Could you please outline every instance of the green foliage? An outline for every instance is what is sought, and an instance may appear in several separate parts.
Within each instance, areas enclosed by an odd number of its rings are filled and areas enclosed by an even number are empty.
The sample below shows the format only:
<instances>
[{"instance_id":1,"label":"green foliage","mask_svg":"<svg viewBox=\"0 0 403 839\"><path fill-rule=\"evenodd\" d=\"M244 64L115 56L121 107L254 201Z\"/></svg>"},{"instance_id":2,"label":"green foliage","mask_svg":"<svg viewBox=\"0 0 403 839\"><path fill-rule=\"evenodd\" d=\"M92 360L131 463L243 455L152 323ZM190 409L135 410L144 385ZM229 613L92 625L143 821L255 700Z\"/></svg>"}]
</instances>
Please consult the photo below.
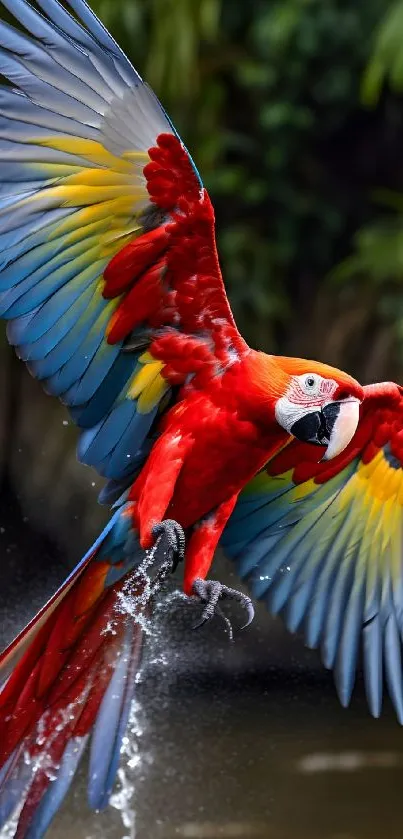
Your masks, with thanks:
<instances>
[{"instance_id":1,"label":"green foliage","mask_svg":"<svg viewBox=\"0 0 403 839\"><path fill-rule=\"evenodd\" d=\"M380 97L384 83L388 81L392 90L398 93L403 93L403 0L399 0L390 7L377 30L374 50L363 76L362 85L362 101L369 106L376 105Z\"/></svg>"},{"instance_id":2,"label":"green foliage","mask_svg":"<svg viewBox=\"0 0 403 839\"><path fill-rule=\"evenodd\" d=\"M369 35L381 4L364 2L354 5L326 0L280 0L269 4L245 4L236 14L224 3L223 24L232 43L240 42L242 49L230 67L229 97L239 105L235 111L230 102L225 103L226 132L221 132L221 159L226 168L219 168L207 179L222 219L220 241L233 300L243 328L266 347L273 347L273 325L279 340L284 341L296 306L303 311L308 302L306 276L312 291L338 256L338 241L344 231L347 195L331 184L333 177L324 149L335 131L347 122L356 109L359 75L365 61ZM243 242L249 239L253 245L253 253L260 270L254 272L253 296L247 310L236 304L244 299L247 270L234 272L234 264L242 263ZM230 262L228 241L233 242L233 223L238 233L239 254L234 247Z\"/></svg>"},{"instance_id":3,"label":"green foliage","mask_svg":"<svg viewBox=\"0 0 403 839\"><path fill-rule=\"evenodd\" d=\"M353 242L353 253L332 272L333 279L339 284L348 283L350 288L356 287L364 293L371 287L377 289L379 315L394 330L395 340L400 356L400 367L403 361L403 193L385 189L378 189L372 195L374 204L373 219L356 233ZM403 1L399 0L389 7L376 30L373 51L362 78L361 97L363 105L375 109L386 95L390 105L390 91L399 96L403 93ZM403 103L398 99L400 112ZM399 185L403 187L401 179Z\"/></svg>"},{"instance_id":4,"label":"green foliage","mask_svg":"<svg viewBox=\"0 0 403 839\"><path fill-rule=\"evenodd\" d=\"M332 273L333 279L339 282L350 280L361 274L366 284L370 279L375 284L382 284L389 280L400 284L403 276L403 232L401 219L395 219L391 221L381 220L363 228L357 233L354 240L355 252L338 266Z\"/></svg>"}]
</instances>

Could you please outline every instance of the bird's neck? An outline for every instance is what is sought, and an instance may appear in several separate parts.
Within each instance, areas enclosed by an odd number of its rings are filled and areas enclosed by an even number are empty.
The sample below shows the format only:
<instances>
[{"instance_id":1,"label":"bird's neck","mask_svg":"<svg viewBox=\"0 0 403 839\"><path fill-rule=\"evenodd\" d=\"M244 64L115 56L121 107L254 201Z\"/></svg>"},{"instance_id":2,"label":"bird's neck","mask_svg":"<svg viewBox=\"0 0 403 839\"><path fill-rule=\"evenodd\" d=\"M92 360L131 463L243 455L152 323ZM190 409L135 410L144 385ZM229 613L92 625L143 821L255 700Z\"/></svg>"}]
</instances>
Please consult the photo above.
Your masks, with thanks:
<instances>
[{"instance_id":1,"label":"bird's neck","mask_svg":"<svg viewBox=\"0 0 403 839\"><path fill-rule=\"evenodd\" d=\"M277 400L285 392L287 385L287 376L276 363L274 356L269 356L262 352L250 350L241 360L238 364L228 369L223 378L223 397L228 405L231 401L238 412L244 413L248 419L252 419L260 426L270 428L270 433L273 433L273 425L278 426L275 417L275 405Z\"/></svg>"},{"instance_id":2,"label":"bird's neck","mask_svg":"<svg viewBox=\"0 0 403 839\"><path fill-rule=\"evenodd\" d=\"M282 380L283 374L276 365L274 357L268 356L261 352L250 350L239 362L227 369L223 376L215 380L215 386L210 392L210 400L221 408L226 416L234 418L234 434L238 428L241 437L245 433L254 437L257 446L262 452L262 457L269 456L283 447L290 437L278 423L275 417L275 403L287 386Z\"/></svg>"}]
</instances>

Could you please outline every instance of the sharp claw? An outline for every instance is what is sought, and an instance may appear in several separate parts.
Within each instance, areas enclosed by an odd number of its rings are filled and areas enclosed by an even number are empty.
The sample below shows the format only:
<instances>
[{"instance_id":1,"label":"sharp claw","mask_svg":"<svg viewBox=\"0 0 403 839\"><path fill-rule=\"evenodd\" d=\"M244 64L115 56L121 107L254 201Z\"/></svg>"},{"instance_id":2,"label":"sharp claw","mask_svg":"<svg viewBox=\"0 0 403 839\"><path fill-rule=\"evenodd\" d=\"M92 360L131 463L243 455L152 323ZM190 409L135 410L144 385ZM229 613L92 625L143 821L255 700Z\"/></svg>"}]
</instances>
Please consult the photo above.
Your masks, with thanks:
<instances>
[{"instance_id":1,"label":"sharp claw","mask_svg":"<svg viewBox=\"0 0 403 839\"><path fill-rule=\"evenodd\" d=\"M247 613L247 620L245 624L240 627L240 630L247 628L252 622L254 618L255 612L253 604L251 598L246 595L238 590L228 587L223 587L224 589L222 594L222 598L230 598L240 602L245 609Z\"/></svg>"},{"instance_id":2,"label":"sharp claw","mask_svg":"<svg viewBox=\"0 0 403 839\"><path fill-rule=\"evenodd\" d=\"M200 628L205 625L205 623L210 619L202 616L200 620L195 624L192 626L193 630L196 630Z\"/></svg>"},{"instance_id":3,"label":"sharp claw","mask_svg":"<svg viewBox=\"0 0 403 839\"><path fill-rule=\"evenodd\" d=\"M250 625L254 617L254 608L251 600L248 596L237 590L221 584L217 581L208 581L200 579L195 579L193 586L193 592L205 605L200 620L194 627L194 629L200 628L216 614L223 620L226 625L230 639L233 640L233 632L231 622L223 612L219 604L219 600L226 599L233 599L242 604L245 608L247 612L247 621L241 628L243 629Z\"/></svg>"},{"instance_id":4,"label":"sharp claw","mask_svg":"<svg viewBox=\"0 0 403 839\"><path fill-rule=\"evenodd\" d=\"M247 612L247 621L239 629L242 630L248 627L252 622L254 618L255 614L255 610L252 602L250 598L246 598L243 602L243 604Z\"/></svg>"}]
</instances>

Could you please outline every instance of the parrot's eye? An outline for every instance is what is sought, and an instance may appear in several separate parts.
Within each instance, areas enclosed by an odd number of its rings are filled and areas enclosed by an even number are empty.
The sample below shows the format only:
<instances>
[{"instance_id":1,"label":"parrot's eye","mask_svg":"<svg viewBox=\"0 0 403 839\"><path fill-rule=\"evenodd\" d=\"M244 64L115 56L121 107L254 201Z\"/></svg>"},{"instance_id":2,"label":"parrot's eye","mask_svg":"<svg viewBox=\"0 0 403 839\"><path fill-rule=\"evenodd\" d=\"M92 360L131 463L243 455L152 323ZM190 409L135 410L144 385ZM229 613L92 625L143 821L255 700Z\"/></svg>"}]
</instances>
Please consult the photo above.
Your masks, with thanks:
<instances>
[{"instance_id":1,"label":"parrot's eye","mask_svg":"<svg viewBox=\"0 0 403 839\"><path fill-rule=\"evenodd\" d=\"M322 377L315 373L308 373L295 377L295 382L297 389L295 397L297 402L302 394L306 397L310 398L320 396L323 381Z\"/></svg>"},{"instance_id":2,"label":"parrot's eye","mask_svg":"<svg viewBox=\"0 0 403 839\"><path fill-rule=\"evenodd\" d=\"M320 386L320 379L317 375L313 374L309 374L304 377L302 384L306 394L312 395L318 393Z\"/></svg>"},{"instance_id":3,"label":"parrot's eye","mask_svg":"<svg viewBox=\"0 0 403 839\"><path fill-rule=\"evenodd\" d=\"M294 382L295 380L296 391L293 400L298 402L298 399L304 396L310 398L319 396L323 385L323 380L321 376L315 373L307 373L295 377Z\"/></svg>"}]
</instances>

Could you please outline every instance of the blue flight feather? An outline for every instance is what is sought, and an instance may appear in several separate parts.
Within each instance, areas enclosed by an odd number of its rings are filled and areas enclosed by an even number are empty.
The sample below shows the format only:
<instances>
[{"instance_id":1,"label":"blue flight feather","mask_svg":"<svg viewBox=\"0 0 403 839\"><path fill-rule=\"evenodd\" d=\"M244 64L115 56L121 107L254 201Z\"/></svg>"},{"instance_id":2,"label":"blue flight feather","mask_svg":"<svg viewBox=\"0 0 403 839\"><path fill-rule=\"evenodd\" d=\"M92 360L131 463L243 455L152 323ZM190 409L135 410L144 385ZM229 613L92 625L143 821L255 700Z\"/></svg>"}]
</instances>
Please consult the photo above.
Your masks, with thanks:
<instances>
[{"instance_id":1,"label":"blue flight feather","mask_svg":"<svg viewBox=\"0 0 403 839\"><path fill-rule=\"evenodd\" d=\"M53 358L50 354L66 335L70 335L72 330L83 313L86 312L93 296L93 289L90 285L86 291L81 294L78 299L74 300L69 308L64 312L63 317L50 326L44 334L34 341L21 344L19 348L19 357L24 361L30 363L28 368L33 375L40 379L49 377L54 371L53 366ZM58 367L60 370L61 363Z\"/></svg>"},{"instance_id":2,"label":"blue flight feather","mask_svg":"<svg viewBox=\"0 0 403 839\"><path fill-rule=\"evenodd\" d=\"M48 392L60 397L67 392L79 382L84 373L87 369L95 354L103 342L103 337L102 330L97 328L100 322L106 321L103 308L102 308L95 322L90 329L85 331L84 338L81 344L75 348L73 353L59 371L52 376L46 381L45 386Z\"/></svg>"},{"instance_id":3,"label":"blue flight feather","mask_svg":"<svg viewBox=\"0 0 403 839\"><path fill-rule=\"evenodd\" d=\"M127 354L121 352L121 344L116 344L113 351L109 352L111 364L105 362L105 358L100 358L100 363L97 369L89 366L87 375L92 377L87 383L85 373L80 382L80 387L75 391L74 400L69 399L70 392L63 397L71 407L71 414L78 425L83 428L87 428L99 422L100 418L108 414L114 403L118 404L118 400L124 390L126 399L127 382L133 376L134 360ZM98 371L99 379L95 378ZM78 408L73 407L78 404Z\"/></svg>"},{"instance_id":4,"label":"blue flight feather","mask_svg":"<svg viewBox=\"0 0 403 839\"><path fill-rule=\"evenodd\" d=\"M363 637L363 647L365 687L367 699L371 713L375 718L379 718L382 709L383 687L383 662L382 639L382 632L381 621L379 615L375 615L362 629Z\"/></svg>"},{"instance_id":5,"label":"blue flight feather","mask_svg":"<svg viewBox=\"0 0 403 839\"><path fill-rule=\"evenodd\" d=\"M147 413L135 412L130 421L122 436L102 469L102 474L109 479L124 474L127 469L132 469L132 461L136 456L139 444L141 445L149 433L158 409L158 404Z\"/></svg>"},{"instance_id":6,"label":"blue flight feather","mask_svg":"<svg viewBox=\"0 0 403 839\"><path fill-rule=\"evenodd\" d=\"M99 461L103 461L110 453L114 448L122 436L133 415L136 414L136 404L130 400L124 400L113 409L109 415L95 426L91 427L90 430L82 434L79 442L77 451L79 460L86 463L91 466L95 466Z\"/></svg>"},{"instance_id":7,"label":"blue flight feather","mask_svg":"<svg viewBox=\"0 0 403 839\"><path fill-rule=\"evenodd\" d=\"M67 363L76 353L81 359L81 370L83 373L88 363L88 355L86 352L80 353L80 349L87 337L94 324L100 316L104 308L102 300L99 300L96 306L89 310L83 312L77 319L72 327L46 355L43 359L39 359L31 365L32 373L40 379L48 379L53 380ZM23 359L25 352L25 342L21 347L21 356ZM80 368L76 368L75 372L79 377L80 373ZM47 333L40 337L46 338Z\"/></svg>"},{"instance_id":8,"label":"blue flight feather","mask_svg":"<svg viewBox=\"0 0 403 839\"><path fill-rule=\"evenodd\" d=\"M113 675L101 704L92 736L89 769L88 795L90 806L95 809L102 809L107 806L119 763L121 743L126 729L135 687L135 681L140 650L139 645L136 641L140 629L131 621L127 623L125 641Z\"/></svg>"},{"instance_id":9,"label":"blue flight feather","mask_svg":"<svg viewBox=\"0 0 403 839\"><path fill-rule=\"evenodd\" d=\"M84 737L80 738L74 737L67 745L57 771L57 778L51 781L42 799L24 836L24 839L42 839L55 815L63 801L71 785L78 765L80 761L88 738Z\"/></svg>"},{"instance_id":10,"label":"blue flight feather","mask_svg":"<svg viewBox=\"0 0 403 839\"><path fill-rule=\"evenodd\" d=\"M347 707L350 701L355 679L360 638L362 627L362 617L364 605L364 588L365 580L361 577L354 582L348 601L344 617L336 659L334 674L338 696L343 707Z\"/></svg>"},{"instance_id":11,"label":"blue flight feather","mask_svg":"<svg viewBox=\"0 0 403 839\"><path fill-rule=\"evenodd\" d=\"M401 639L395 613L391 610L386 620L384 631L384 652L385 674L388 690L396 712L399 723L403 726L403 693L402 672L401 649Z\"/></svg>"}]
</instances>

